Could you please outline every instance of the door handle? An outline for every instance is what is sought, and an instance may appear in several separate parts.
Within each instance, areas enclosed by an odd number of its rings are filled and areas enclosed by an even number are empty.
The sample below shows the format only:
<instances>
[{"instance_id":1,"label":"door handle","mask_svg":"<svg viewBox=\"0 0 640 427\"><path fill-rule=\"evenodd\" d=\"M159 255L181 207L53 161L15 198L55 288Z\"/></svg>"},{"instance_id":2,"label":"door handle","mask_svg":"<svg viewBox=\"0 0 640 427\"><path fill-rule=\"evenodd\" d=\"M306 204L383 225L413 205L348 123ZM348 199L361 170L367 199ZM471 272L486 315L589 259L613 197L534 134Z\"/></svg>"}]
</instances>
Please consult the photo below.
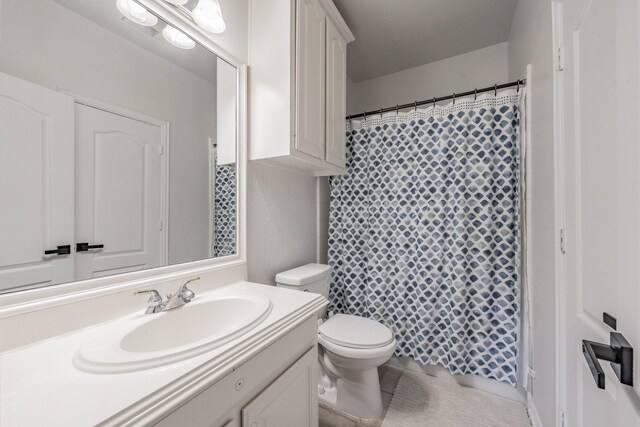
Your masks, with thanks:
<instances>
[{"instance_id":1,"label":"door handle","mask_svg":"<svg viewBox=\"0 0 640 427\"><path fill-rule=\"evenodd\" d=\"M104 248L104 244L99 244L89 245L88 243L84 242L82 243L77 243L76 246L76 252L82 252L87 251L91 249L100 249Z\"/></svg>"},{"instance_id":2,"label":"door handle","mask_svg":"<svg viewBox=\"0 0 640 427\"><path fill-rule=\"evenodd\" d=\"M623 335L617 332L610 332L610 345L595 342L587 340L582 340L582 351L593 377L599 389L605 389L605 375L598 359L609 361L614 372L622 384L633 386L633 349L630 344Z\"/></svg>"},{"instance_id":3,"label":"door handle","mask_svg":"<svg viewBox=\"0 0 640 427\"><path fill-rule=\"evenodd\" d=\"M45 255L67 255L71 253L71 246L69 245L64 245L60 246L57 246L57 249L47 250L43 251Z\"/></svg>"}]
</instances>

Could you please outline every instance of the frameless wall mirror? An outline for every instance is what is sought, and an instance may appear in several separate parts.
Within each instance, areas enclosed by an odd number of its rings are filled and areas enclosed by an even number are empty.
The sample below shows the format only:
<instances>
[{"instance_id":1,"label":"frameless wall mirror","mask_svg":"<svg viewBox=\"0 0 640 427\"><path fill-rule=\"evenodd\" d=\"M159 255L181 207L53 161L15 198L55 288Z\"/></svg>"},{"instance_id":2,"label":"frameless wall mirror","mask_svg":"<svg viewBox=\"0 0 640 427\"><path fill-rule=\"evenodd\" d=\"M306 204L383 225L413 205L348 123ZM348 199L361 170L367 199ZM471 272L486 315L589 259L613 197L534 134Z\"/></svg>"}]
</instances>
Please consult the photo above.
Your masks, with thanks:
<instances>
[{"instance_id":1,"label":"frameless wall mirror","mask_svg":"<svg viewBox=\"0 0 640 427\"><path fill-rule=\"evenodd\" d=\"M235 254L237 250L237 70L175 28L129 0L0 0L0 294Z\"/></svg>"}]
</instances>

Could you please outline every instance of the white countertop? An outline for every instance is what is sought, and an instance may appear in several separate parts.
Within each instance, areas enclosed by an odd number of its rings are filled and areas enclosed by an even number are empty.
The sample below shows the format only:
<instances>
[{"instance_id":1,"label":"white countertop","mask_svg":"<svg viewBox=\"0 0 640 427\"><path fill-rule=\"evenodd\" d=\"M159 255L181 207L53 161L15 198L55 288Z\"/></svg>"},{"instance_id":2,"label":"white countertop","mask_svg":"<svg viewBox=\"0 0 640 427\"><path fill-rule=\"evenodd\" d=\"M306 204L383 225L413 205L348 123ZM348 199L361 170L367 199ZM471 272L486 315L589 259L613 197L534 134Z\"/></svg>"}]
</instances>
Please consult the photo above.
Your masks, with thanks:
<instances>
[{"instance_id":1,"label":"white countertop","mask_svg":"<svg viewBox=\"0 0 640 427\"><path fill-rule=\"evenodd\" d=\"M176 400L188 400L188 383L206 375L209 386L230 372L236 366L265 348L326 304L326 300L317 294L299 292L247 282L239 282L204 293L199 296L220 296L250 294L261 294L270 298L273 304L272 311L266 319L252 330L225 345L190 359L156 368L133 372L113 374L91 374L79 370L72 365L73 355L90 334L95 334L97 328L108 327L110 322L46 340L0 354L0 426L83 426L101 424L125 425L132 414L136 414L143 410L171 412L170 406L177 404ZM140 310L147 308L142 302Z\"/></svg>"}]
</instances>

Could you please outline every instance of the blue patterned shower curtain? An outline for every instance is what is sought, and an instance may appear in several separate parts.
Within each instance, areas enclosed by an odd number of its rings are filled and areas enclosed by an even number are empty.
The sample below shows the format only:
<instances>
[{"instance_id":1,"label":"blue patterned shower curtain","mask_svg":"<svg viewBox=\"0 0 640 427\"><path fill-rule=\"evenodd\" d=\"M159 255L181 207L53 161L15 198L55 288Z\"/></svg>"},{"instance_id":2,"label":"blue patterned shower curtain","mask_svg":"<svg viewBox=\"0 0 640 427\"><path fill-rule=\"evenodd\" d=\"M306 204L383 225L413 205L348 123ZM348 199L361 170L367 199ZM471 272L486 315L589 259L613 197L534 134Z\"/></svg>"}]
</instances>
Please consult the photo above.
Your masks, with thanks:
<instances>
[{"instance_id":1,"label":"blue patterned shower curtain","mask_svg":"<svg viewBox=\"0 0 640 427\"><path fill-rule=\"evenodd\" d=\"M393 329L398 344L396 355L412 357L423 364L439 364L455 374L476 374L515 385L519 319L520 233L519 219L521 174L519 93L510 92L460 101L452 105L407 113L372 117L347 125L347 173L330 180L329 264L332 268L330 310L373 318Z\"/></svg>"},{"instance_id":2,"label":"blue patterned shower curtain","mask_svg":"<svg viewBox=\"0 0 640 427\"><path fill-rule=\"evenodd\" d=\"M212 232L213 230L213 257L221 257L236 254L236 170L235 165L219 165L215 164L214 181L214 214Z\"/></svg>"}]
</instances>

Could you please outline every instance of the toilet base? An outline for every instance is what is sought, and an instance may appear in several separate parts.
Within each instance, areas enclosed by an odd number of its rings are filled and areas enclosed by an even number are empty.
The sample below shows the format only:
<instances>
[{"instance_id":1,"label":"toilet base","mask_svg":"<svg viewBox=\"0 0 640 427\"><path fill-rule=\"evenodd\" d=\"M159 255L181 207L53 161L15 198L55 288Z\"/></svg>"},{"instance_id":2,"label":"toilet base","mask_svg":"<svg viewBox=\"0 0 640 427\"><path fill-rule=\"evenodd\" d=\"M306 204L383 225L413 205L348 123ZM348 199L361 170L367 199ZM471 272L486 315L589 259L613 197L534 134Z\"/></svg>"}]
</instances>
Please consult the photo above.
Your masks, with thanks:
<instances>
[{"instance_id":1,"label":"toilet base","mask_svg":"<svg viewBox=\"0 0 640 427\"><path fill-rule=\"evenodd\" d=\"M348 377L331 378L331 386L327 387L326 384L319 384L318 389L319 392L318 397L320 402L328 406L337 410L356 417L366 419L379 419L382 414L383 409L377 368L357 370L348 373Z\"/></svg>"}]
</instances>

